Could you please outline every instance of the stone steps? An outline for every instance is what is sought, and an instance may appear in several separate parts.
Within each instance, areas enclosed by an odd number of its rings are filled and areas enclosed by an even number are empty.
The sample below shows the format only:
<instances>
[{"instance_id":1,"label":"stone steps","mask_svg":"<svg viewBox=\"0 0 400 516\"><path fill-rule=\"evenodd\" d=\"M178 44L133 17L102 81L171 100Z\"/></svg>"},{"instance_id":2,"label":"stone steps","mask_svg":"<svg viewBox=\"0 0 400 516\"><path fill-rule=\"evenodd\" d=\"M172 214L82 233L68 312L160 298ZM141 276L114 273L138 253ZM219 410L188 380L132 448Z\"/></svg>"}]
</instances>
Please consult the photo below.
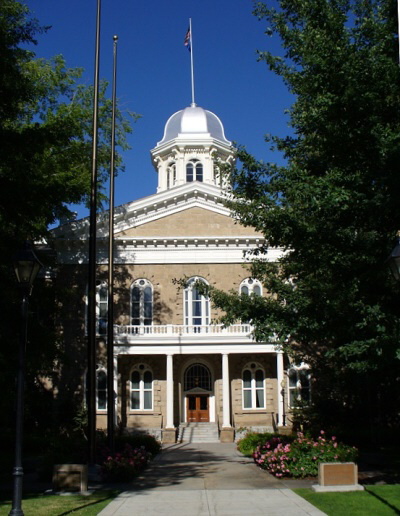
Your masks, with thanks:
<instances>
[{"instance_id":1,"label":"stone steps","mask_svg":"<svg viewBox=\"0 0 400 516\"><path fill-rule=\"evenodd\" d=\"M179 428L178 438L178 442L201 443L206 443L207 442L212 443L219 442L219 438L218 425L215 423L204 423L197 422L193 423L182 423Z\"/></svg>"}]
</instances>

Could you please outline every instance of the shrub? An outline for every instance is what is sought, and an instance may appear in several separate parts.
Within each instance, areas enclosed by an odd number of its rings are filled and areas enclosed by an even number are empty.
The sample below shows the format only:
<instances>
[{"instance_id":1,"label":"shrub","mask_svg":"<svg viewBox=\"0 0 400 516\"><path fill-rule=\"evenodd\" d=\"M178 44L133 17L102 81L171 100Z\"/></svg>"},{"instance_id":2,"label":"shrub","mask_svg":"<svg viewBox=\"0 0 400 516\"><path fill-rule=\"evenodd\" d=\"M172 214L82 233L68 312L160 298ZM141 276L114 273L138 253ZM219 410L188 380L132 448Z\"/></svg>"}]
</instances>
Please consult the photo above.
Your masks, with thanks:
<instances>
[{"instance_id":1,"label":"shrub","mask_svg":"<svg viewBox=\"0 0 400 516\"><path fill-rule=\"evenodd\" d=\"M41 456L38 471L39 478L45 480L52 478L53 468L54 464L71 463L87 463L87 442L84 437L80 432L72 432L68 433L64 428L57 434L55 433L48 437L48 442L46 452Z\"/></svg>"},{"instance_id":2,"label":"shrub","mask_svg":"<svg viewBox=\"0 0 400 516\"><path fill-rule=\"evenodd\" d=\"M282 440L279 442L290 442L296 437L290 436L281 436L276 433L269 433L271 432L264 433L248 432L245 436L237 442L237 449L245 455L249 456L253 456L253 453L261 446L275 438L279 438Z\"/></svg>"},{"instance_id":3,"label":"shrub","mask_svg":"<svg viewBox=\"0 0 400 516\"><path fill-rule=\"evenodd\" d=\"M315 440L298 433L297 438L290 443L283 441L282 437L273 437L261 446L259 446L253 455L255 462L262 468L267 470L276 477L286 477L303 478L309 476L316 476L318 473L318 464L322 462L344 462L355 461L358 453L356 448L345 445L337 442L335 436L328 440L325 436L322 430L321 435Z\"/></svg>"},{"instance_id":4,"label":"shrub","mask_svg":"<svg viewBox=\"0 0 400 516\"><path fill-rule=\"evenodd\" d=\"M116 450L121 449L128 443L132 448L137 448L144 447L151 455L153 457L158 454L161 450L161 443L153 436L149 434L141 433L136 433L132 434L126 434L116 436L115 443Z\"/></svg>"},{"instance_id":5,"label":"shrub","mask_svg":"<svg viewBox=\"0 0 400 516\"><path fill-rule=\"evenodd\" d=\"M161 444L153 435L136 432L132 434L116 434L114 440L114 445L115 451L120 453L124 450L126 445L128 445L134 449L144 447L146 451L150 453L152 457L161 452ZM107 435L105 432L99 431L97 437L97 447L98 455L97 459L101 464L110 454L110 450L107 445Z\"/></svg>"},{"instance_id":6,"label":"shrub","mask_svg":"<svg viewBox=\"0 0 400 516\"><path fill-rule=\"evenodd\" d=\"M139 448L132 448L129 444L125 444L123 450L107 457L101 467L102 477L107 481L124 482L132 480L138 473L144 469L151 458L151 453L147 451L143 446Z\"/></svg>"}]
</instances>

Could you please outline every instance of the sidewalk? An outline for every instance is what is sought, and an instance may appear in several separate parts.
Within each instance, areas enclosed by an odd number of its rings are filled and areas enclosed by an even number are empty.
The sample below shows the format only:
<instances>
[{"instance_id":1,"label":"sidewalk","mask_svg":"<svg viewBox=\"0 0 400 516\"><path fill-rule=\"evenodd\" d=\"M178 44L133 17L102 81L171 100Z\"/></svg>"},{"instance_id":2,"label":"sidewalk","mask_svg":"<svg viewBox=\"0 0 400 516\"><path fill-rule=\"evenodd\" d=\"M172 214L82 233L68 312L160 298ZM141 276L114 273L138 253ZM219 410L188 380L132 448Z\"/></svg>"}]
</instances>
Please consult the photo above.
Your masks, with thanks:
<instances>
[{"instance_id":1,"label":"sidewalk","mask_svg":"<svg viewBox=\"0 0 400 516\"><path fill-rule=\"evenodd\" d=\"M255 466L252 460L242 456L236 449L236 444L188 444L184 443L164 447L163 451L143 474L135 480L133 485L118 496L99 515L104 516L130 516L142 514L149 516L157 515L162 516L278 516L324 515L322 512L294 493L289 487L309 487L310 481L286 481L279 480Z\"/></svg>"}]
</instances>

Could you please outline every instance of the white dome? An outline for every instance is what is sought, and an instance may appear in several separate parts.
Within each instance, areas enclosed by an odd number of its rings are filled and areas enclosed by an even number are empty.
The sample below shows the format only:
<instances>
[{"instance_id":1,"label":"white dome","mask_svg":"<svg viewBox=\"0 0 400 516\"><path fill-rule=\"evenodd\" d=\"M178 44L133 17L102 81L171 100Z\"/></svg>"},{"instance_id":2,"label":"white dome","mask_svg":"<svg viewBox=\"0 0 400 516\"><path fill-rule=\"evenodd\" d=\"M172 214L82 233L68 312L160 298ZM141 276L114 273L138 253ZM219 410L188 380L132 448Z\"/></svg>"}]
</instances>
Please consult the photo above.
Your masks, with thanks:
<instances>
[{"instance_id":1,"label":"white dome","mask_svg":"<svg viewBox=\"0 0 400 516\"><path fill-rule=\"evenodd\" d=\"M193 104L193 105L177 112L170 117L166 123L163 138L157 145L158 146L174 139L181 138L187 139L191 137L208 139L211 138L218 140L227 144L231 143L225 138L223 125L219 118L213 113Z\"/></svg>"}]
</instances>

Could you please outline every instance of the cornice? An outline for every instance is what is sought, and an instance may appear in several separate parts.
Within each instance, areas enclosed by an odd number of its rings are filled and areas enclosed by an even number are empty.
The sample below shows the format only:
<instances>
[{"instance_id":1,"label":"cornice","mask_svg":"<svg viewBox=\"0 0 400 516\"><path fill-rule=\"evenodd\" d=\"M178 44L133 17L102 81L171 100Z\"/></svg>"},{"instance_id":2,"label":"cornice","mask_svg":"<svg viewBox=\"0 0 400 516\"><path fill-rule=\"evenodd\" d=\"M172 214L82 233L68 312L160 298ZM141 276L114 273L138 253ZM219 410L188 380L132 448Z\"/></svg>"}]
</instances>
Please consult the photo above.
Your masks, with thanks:
<instances>
[{"instance_id":1,"label":"cornice","mask_svg":"<svg viewBox=\"0 0 400 516\"><path fill-rule=\"evenodd\" d=\"M115 264L162 264L185 263L246 263L253 259L252 251L258 248L265 247L266 242L262 237L252 236L217 236L199 237L195 236L187 237L143 237L139 238L123 237L115 239ZM88 248L87 243L75 238L75 240L65 240L56 242L60 263L70 264L87 263L88 259ZM98 239L97 252L97 263L102 264L108 264L108 238ZM282 255L282 249L272 248L264 256L267 261L277 261Z\"/></svg>"}]
</instances>

